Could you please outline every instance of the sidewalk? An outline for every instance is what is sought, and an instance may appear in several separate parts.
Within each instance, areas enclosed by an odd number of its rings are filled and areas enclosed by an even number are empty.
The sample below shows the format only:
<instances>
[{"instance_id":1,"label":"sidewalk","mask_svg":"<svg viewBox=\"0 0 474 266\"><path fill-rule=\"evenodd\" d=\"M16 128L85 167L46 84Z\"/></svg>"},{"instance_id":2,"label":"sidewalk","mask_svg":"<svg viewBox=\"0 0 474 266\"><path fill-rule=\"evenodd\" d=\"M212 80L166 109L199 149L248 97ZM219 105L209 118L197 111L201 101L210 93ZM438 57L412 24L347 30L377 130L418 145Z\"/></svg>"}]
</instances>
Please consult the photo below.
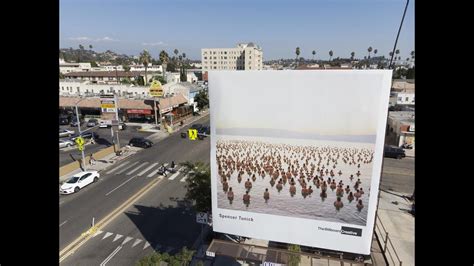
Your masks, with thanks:
<instances>
[{"instance_id":1,"label":"sidewalk","mask_svg":"<svg viewBox=\"0 0 474 266\"><path fill-rule=\"evenodd\" d=\"M412 149L404 149L406 156L407 157L415 157L415 150L414 148Z\"/></svg>"},{"instance_id":2,"label":"sidewalk","mask_svg":"<svg viewBox=\"0 0 474 266\"><path fill-rule=\"evenodd\" d=\"M94 171L98 171L99 173L120 161L134 154L141 149L134 147L126 146L122 148L123 154L119 156L118 156L114 153L112 153L108 155L101 159L97 160L95 164L93 165L89 165L88 162L86 167L89 172L89 170ZM59 177L59 180L60 184L65 181L67 180L74 175L82 171L80 168L77 169L65 175Z\"/></svg>"},{"instance_id":3,"label":"sidewalk","mask_svg":"<svg viewBox=\"0 0 474 266\"><path fill-rule=\"evenodd\" d=\"M414 223L415 217L406 211L411 210L411 201L401 197L403 195L396 193L389 193L384 191L380 191L379 203L377 213L385 229L388 233L397 254L403 265L414 265ZM390 264L391 263L390 258L387 258Z\"/></svg>"}]
</instances>

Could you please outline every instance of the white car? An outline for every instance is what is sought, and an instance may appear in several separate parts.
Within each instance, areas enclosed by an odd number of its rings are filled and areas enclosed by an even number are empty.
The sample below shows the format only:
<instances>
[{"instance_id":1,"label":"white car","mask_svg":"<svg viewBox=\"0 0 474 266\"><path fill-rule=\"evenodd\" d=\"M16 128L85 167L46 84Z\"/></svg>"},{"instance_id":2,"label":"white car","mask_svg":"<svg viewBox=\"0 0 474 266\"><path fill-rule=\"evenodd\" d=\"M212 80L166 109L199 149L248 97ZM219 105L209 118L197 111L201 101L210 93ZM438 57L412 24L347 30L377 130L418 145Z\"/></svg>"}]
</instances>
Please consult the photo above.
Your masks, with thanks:
<instances>
[{"instance_id":1,"label":"white car","mask_svg":"<svg viewBox=\"0 0 474 266\"><path fill-rule=\"evenodd\" d=\"M69 137L75 133L75 131L64 129L59 129L59 137Z\"/></svg>"},{"instance_id":2,"label":"white car","mask_svg":"<svg viewBox=\"0 0 474 266\"><path fill-rule=\"evenodd\" d=\"M78 192L81 189L90 184L98 181L100 176L100 174L96 171L85 171L77 174L73 176L67 181L60 186L60 193L63 194L70 194Z\"/></svg>"},{"instance_id":3,"label":"white car","mask_svg":"<svg viewBox=\"0 0 474 266\"><path fill-rule=\"evenodd\" d=\"M59 146L60 150L62 148L73 146L76 144L72 141L67 139L67 140L60 139L59 142Z\"/></svg>"}]
</instances>

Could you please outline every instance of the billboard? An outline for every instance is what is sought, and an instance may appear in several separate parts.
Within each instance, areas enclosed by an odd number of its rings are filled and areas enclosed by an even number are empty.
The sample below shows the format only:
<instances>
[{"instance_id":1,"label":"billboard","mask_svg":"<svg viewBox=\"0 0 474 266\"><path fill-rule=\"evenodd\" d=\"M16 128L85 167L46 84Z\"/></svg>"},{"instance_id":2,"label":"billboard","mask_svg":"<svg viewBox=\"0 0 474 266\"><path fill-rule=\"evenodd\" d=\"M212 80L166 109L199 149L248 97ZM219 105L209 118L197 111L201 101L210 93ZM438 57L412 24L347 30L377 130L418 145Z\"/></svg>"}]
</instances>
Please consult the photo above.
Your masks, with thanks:
<instances>
[{"instance_id":1,"label":"billboard","mask_svg":"<svg viewBox=\"0 0 474 266\"><path fill-rule=\"evenodd\" d=\"M156 97L162 97L163 95L163 89L161 83L157 80L153 80L153 81L150 86L149 92L151 96Z\"/></svg>"},{"instance_id":2,"label":"billboard","mask_svg":"<svg viewBox=\"0 0 474 266\"><path fill-rule=\"evenodd\" d=\"M211 134L211 178L213 225L215 231L248 237L369 255L371 246L380 177L392 71L386 70L309 70L305 71L221 71L209 72L209 83Z\"/></svg>"}]
</instances>

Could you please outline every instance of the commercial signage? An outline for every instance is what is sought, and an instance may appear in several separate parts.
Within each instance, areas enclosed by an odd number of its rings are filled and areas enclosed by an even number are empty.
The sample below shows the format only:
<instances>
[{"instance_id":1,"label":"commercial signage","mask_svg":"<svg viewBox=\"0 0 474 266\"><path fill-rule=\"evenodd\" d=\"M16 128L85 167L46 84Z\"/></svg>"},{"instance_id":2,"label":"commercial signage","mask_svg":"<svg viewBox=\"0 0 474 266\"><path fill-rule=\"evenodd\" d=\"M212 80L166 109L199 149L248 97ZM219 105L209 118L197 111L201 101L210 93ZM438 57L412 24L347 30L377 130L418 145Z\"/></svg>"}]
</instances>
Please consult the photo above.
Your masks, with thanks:
<instances>
[{"instance_id":1,"label":"commercial signage","mask_svg":"<svg viewBox=\"0 0 474 266\"><path fill-rule=\"evenodd\" d=\"M128 109L127 112L127 114L145 114L149 115L153 112L151 110L143 109Z\"/></svg>"},{"instance_id":2,"label":"commercial signage","mask_svg":"<svg viewBox=\"0 0 474 266\"><path fill-rule=\"evenodd\" d=\"M390 88L392 75L390 70L326 70L322 71L305 71L209 72L209 80L211 140L211 179L213 231L254 238L368 255L371 247L380 178Z\"/></svg>"},{"instance_id":3,"label":"commercial signage","mask_svg":"<svg viewBox=\"0 0 474 266\"><path fill-rule=\"evenodd\" d=\"M197 214L196 212L196 221L197 223L206 224L208 223L208 218L207 213L202 212L198 212Z\"/></svg>"},{"instance_id":4,"label":"commercial signage","mask_svg":"<svg viewBox=\"0 0 474 266\"><path fill-rule=\"evenodd\" d=\"M104 113L111 113L116 112L116 102L115 98L110 98L110 96L101 96L100 100L101 102L101 111Z\"/></svg>"},{"instance_id":5,"label":"commercial signage","mask_svg":"<svg viewBox=\"0 0 474 266\"><path fill-rule=\"evenodd\" d=\"M162 86L160 82L156 80L155 80L151 83L150 87L149 92L151 96L156 97L162 97L163 95L163 90Z\"/></svg>"}]
</instances>

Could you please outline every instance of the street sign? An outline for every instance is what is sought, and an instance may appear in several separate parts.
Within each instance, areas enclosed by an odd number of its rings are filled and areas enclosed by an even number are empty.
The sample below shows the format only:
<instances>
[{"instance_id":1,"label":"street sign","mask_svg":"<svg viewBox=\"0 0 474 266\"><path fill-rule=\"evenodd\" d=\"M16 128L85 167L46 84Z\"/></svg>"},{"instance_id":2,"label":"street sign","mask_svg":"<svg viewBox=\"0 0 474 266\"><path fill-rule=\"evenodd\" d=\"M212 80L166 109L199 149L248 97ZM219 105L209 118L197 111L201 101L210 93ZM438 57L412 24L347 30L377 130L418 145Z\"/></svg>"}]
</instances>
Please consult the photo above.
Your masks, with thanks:
<instances>
[{"instance_id":1,"label":"street sign","mask_svg":"<svg viewBox=\"0 0 474 266\"><path fill-rule=\"evenodd\" d=\"M77 147L79 151L83 151L84 150L84 146L82 145L77 145Z\"/></svg>"},{"instance_id":2,"label":"street sign","mask_svg":"<svg viewBox=\"0 0 474 266\"><path fill-rule=\"evenodd\" d=\"M156 80L154 80L151 84L149 91L150 95L154 97L162 97L163 95L163 90L162 86L160 82Z\"/></svg>"},{"instance_id":3,"label":"street sign","mask_svg":"<svg viewBox=\"0 0 474 266\"><path fill-rule=\"evenodd\" d=\"M208 218L207 213L202 212L198 212L197 214L196 212L196 222L199 223L203 224L207 224Z\"/></svg>"},{"instance_id":4,"label":"street sign","mask_svg":"<svg viewBox=\"0 0 474 266\"><path fill-rule=\"evenodd\" d=\"M197 130L195 129L189 129L188 131L189 139L191 140L195 140L197 137Z\"/></svg>"},{"instance_id":5,"label":"street sign","mask_svg":"<svg viewBox=\"0 0 474 266\"><path fill-rule=\"evenodd\" d=\"M83 137L78 137L75 139L75 143L79 146L82 146L84 143L85 142Z\"/></svg>"}]
</instances>

